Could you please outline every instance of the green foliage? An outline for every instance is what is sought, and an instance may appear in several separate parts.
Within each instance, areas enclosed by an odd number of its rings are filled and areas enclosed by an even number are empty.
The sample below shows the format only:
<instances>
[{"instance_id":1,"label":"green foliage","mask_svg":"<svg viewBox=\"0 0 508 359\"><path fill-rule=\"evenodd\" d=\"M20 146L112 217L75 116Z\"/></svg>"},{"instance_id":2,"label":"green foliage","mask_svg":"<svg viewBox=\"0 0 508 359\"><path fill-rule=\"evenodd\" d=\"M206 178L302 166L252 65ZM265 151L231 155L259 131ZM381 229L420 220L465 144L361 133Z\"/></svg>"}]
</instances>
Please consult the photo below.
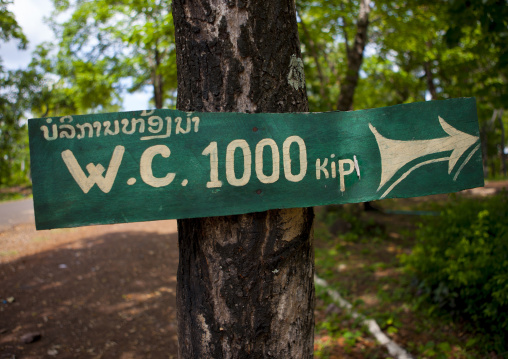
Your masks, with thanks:
<instances>
[{"instance_id":1,"label":"green foliage","mask_svg":"<svg viewBox=\"0 0 508 359\"><path fill-rule=\"evenodd\" d=\"M69 59L52 56L55 45L45 43L37 47L33 54L33 58L30 67L34 72L41 74L40 85L40 91L31 106L31 111L35 117L72 115L86 113L112 112L120 110L121 100L119 93L121 89L118 79L113 76L109 76L109 64L104 60L99 60L94 63L77 59Z\"/></svg>"},{"instance_id":2,"label":"green foliage","mask_svg":"<svg viewBox=\"0 0 508 359\"><path fill-rule=\"evenodd\" d=\"M6 42L12 39L15 39L19 41L18 47L21 49L25 49L28 41L21 28L17 22L13 14L7 8L8 5L12 4L13 1L7 0L0 0L0 41Z\"/></svg>"},{"instance_id":3,"label":"green foliage","mask_svg":"<svg viewBox=\"0 0 508 359\"><path fill-rule=\"evenodd\" d=\"M340 338L345 352L351 352L352 348L363 338L369 336L367 328L362 324L360 320L352 318L350 314L343 312L338 313L334 312L329 314L324 318L318 321L315 327L315 331L319 336L323 336L326 338L324 341L320 340L316 342L314 354L315 358L328 358L330 355L330 350L333 346L333 342ZM326 293L322 295L323 299L328 299Z\"/></svg>"},{"instance_id":4,"label":"green foliage","mask_svg":"<svg viewBox=\"0 0 508 359\"><path fill-rule=\"evenodd\" d=\"M309 101L309 108L313 111L328 111L336 109L340 82L344 76L347 68L344 40L344 31L354 31L353 12L348 12L345 8L345 2L340 2L325 0L318 3L306 0L301 0L296 3L299 19L299 33L302 44L302 53L305 65L307 90ZM356 0L347 6L359 8Z\"/></svg>"},{"instance_id":5,"label":"green foliage","mask_svg":"<svg viewBox=\"0 0 508 359\"><path fill-rule=\"evenodd\" d=\"M0 72L0 177L0 185L11 185L16 183L21 180L22 183L28 181L26 176L28 169L28 137L26 124L20 121L31 91L29 77L27 73L21 70L11 71Z\"/></svg>"},{"instance_id":6,"label":"green foliage","mask_svg":"<svg viewBox=\"0 0 508 359\"><path fill-rule=\"evenodd\" d=\"M167 0L53 0L55 10L50 21L58 40L57 44L43 44L34 52L32 64L21 72L7 71L0 67L0 128L2 132L0 161L6 161L0 171L21 166L22 161L15 165L4 156L24 157L18 151L27 143L21 134L26 130L20 120L26 110L39 117L116 111L122 107L122 93L152 89L154 107L174 107L176 95L176 57L171 2ZM354 109L371 108L425 100L476 96L482 135L485 171L491 177L497 176L502 167L500 154L506 143L502 127L508 128L508 110L499 122L491 120L493 112L505 109L508 99L508 2L496 0L421 0L381 0L370 2L367 44L358 84L354 90ZM352 65L347 51L353 47L357 29L361 0L340 1L328 0L297 0L297 8L310 111L329 111L337 108L340 90ZM0 0L0 42L16 40L20 49L26 48L27 40L14 16L8 9L13 0ZM65 21L59 21L61 14L71 15ZM5 133L13 137L7 141Z\"/></svg>"},{"instance_id":7,"label":"green foliage","mask_svg":"<svg viewBox=\"0 0 508 359\"><path fill-rule=\"evenodd\" d=\"M467 35L469 24L476 24L479 28L482 35L482 41L488 47L496 49L497 57L495 64L499 69L508 68L508 7L505 1L493 0L473 0L465 1L453 0L448 2L447 7L447 15L450 25L445 35L446 40L449 47L455 47L460 46L462 41Z\"/></svg>"},{"instance_id":8,"label":"green foliage","mask_svg":"<svg viewBox=\"0 0 508 359\"><path fill-rule=\"evenodd\" d=\"M448 312L438 311L439 305L434 305L434 311L439 312L439 316L429 315L428 306L423 304L423 300L430 297L421 295L414 301L414 292L408 290L414 280L412 276L403 275L404 268L398 259L402 253L409 253L415 241L414 236L413 222L421 221L421 217L367 212L365 216L357 216L357 220L369 224L369 218L377 218L370 230L365 228L362 235L353 243L340 234L341 230L347 228L351 231L356 231L356 225L348 226L340 219L353 217L358 210L357 205L346 205L342 214L334 205L316 209L315 232L315 259L317 275L325 280L345 298L353 304L357 311L376 321L384 331L416 358L457 358L466 359L481 358L492 349L489 336L476 333L472 330L466 330L462 320L454 320ZM317 305L316 318L317 333L315 343L315 357L338 357L333 348L338 344L334 339L339 337L344 346L342 336L338 334L347 331L354 332L357 328L349 324L346 317L341 316L336 321L327 308L333 301L328 297L325 289L317 285L316 290ZM445 206L446 198L431 203L422 197L408 200L391 199L376 203L376 207L384 209L439 211ZM363 351L358 357L384 358L386 354L380 353L369 355ZM386 234L373 241L378 236L374 233L381 230ZM337 223L341 224L337 233ZM369 335L363 338L373 338Z\"/></svg>"},{"instance_id":9,"label":"green foliage","mask_svg":"<svg viewBox=\"0 0 508 359\"><path fill-rule=\"evenodd\" d=\"M395 2L384 0L370 3L371 11L368 32L368 43L358 85L354 91L354 109L369 108L425 100L426 82L421 73L430 52L425 43L428 37L437 36L439 23L434 23L431 18L433 14L409 1ZM300 20L300 37L302 42L310 107L312 111L328 111L336 109L340 88L352 66L347 54L347 48L353 45L360 5L360 1L339 2L326 0L316 1L301 0L296 3ZM420 28L430 28L437 31L422 32Z\"/></svg>"},{"instance_id":10,"label":"green foliage","mask_svg":"<svg viewBox=\"0 0 508 359\"><path fill-rule=\"evenodd\" d=\"M52 24L57 36L61 40L56 49L47 45L40 52L40 59L47 72L53 73L60 79L56 87L61 92L65 93L65 98L70 97L76 99L73 105L80 114L85 111L100 112L112 110L111 105L119 107L121 103L121 93L125 90L132 92L152 86L154 107L172 106L176 87L176 58L174 40L174 30L170 2L166 0L100 0L92 2L54 0L55 9L54 18L63 13L71 13L70 19L61 23L54 20ZM65 103L59 102L56 107L62 108ZM59 55L54 56L55 50Z\"/></svg>"},{"instance_id":11,"label":"green foliage","mask_svg":"<svg viewBox=\"0 0 508 359\"><path fill-rule=\"evenodd\" d=\"M4 188L0 187L0 202L11 201L22 199L29 197L31 197L31 188L32 187L28 186L23 188L17 187L12 187Z\"/></svg>"},{"instance_id":12,"label":"green foliage","mask_svg":"<svg viewBox=\"0 0 508 359\"><path fill-rule=\"evenodd\" d=\"M354 109L379 107L418 101L465 97L476 97L482 134L485 171L494 176L502 168L499 157L500 152L506 145L506 135L503 143L501 124L490 121L493 111L505 108L508 100L508 2L493 0L451 1L381 0L372 2L368 32L368 42L358 84L354 89ZM328 0L299 0L297 4L302 51L305 67L310 111L328 111L337 109L337 100L346 76L351 69L351 60L346 49L351 46L356 31L357 17L361 0L339 2Z\"/></svg>"},{"instance_id":13,"label":"green foliage","mask_svg":"<svg viewBox=\"0 0 508 359\"><path fill-rule=\"evenodd\" d=\"M506 192L491 198L482 200L474 199L461 199L448 205L439 217L431 218L421 226L417 234L418 241L410 255L402 258L408 271L414 275L418 283L418 294L421 300L428 300L435 304L433 308L443 310L469 320L477 330L491 335L497 350L506 350L508 340L508 197Z\"/></svg>"},{"instance_id":14,"label":"green foliage","mask_svg":"<svg viewBox=\"0 0 508 359\"><path fill-rule=\"evenodd\" d=\"M29 170L28 137L26 124L21 120L25 111L30 107L31 101L35 98L38 91L37 81L38 77L36 73L30 70L5 70L2 65L2 61L0 57L0 186L19 184L25 184L29 182L28 175ZM12 1L0 0L0 41L8 41L14 39L18 41L20 49L26 49L27 40L14 16L7 8Z\"/></svg>"}]
</instances>

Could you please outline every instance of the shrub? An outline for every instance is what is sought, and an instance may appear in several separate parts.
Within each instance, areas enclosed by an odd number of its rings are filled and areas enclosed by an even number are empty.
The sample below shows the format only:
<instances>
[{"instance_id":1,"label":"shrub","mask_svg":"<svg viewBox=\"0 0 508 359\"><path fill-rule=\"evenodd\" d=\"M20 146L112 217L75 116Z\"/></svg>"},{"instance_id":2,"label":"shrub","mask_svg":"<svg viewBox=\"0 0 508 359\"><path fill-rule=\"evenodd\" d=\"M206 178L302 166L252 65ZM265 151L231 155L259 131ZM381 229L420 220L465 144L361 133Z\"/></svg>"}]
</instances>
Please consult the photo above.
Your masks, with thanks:
<instances>
[{"instance_id":1,"label":"shrub","mask_svg":"<svg viewBox=\"0 0 508 359\"><path fill-rule=\"evenodd\" d=\"M507 192L487 199L457 199L445 207L439 216L427 220L417 232L417 242L411 254L402 259L407 270L416 278L417 292L424 299L431 302L438 307L467 320L479 331L489 334L494 341L495 349L507 351L508 334L508 199Z\"/></svg>"}]
</instances>

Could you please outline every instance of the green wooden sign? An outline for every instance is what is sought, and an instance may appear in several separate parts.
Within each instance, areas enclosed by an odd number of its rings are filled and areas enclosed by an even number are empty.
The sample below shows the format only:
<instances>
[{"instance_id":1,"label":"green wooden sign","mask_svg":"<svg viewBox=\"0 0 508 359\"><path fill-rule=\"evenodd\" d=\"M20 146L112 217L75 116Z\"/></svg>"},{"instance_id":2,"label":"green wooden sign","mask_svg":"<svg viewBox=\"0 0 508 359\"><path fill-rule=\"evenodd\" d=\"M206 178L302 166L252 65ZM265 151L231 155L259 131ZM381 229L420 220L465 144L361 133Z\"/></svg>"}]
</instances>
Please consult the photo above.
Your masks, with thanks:
<instances>
[{"instance_id":1,"label":"green wooden sign","mask_svg":"<svg viewBox=\"0 0 508 359\"><path fill-rule=\"evenodd\" d=\"M409 197L451 192L484 185L475 99L468 98L409 104L383 108L350 112L262 114L222 113L190 113L173 110L160 110L46 118L29 120L30 147L35 211L37 229L45 229L99 224L239 214L273 209L369 201L392 197Z\"/></svg>"}]
</instances>

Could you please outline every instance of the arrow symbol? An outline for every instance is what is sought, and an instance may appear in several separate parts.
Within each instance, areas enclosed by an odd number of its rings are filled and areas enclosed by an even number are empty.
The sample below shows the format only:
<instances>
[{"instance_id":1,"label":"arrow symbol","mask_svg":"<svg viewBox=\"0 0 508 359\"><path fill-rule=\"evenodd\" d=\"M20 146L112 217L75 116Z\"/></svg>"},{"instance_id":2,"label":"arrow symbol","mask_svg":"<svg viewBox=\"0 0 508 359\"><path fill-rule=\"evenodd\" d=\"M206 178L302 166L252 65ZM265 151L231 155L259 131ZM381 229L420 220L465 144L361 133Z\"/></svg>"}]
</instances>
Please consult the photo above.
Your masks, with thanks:
<instances>
[{"instance_id":1,"label":"arrow symbol","mask_svg":"<svg viewBox=\"0 0 508 359\"><path fill-rule=\"evenodd\" d=\"M369 128L375 136L380 152L382 169L380 185L377 190L378 191L388 182L389 182L400 169L412 161L418 158L436 153L452 151L450 155L445 157L425 161L414 166L407 171L385 191L380 198L384 198L393 188L410 174L414 170L427 164L443 161L448 161L448 174L450 174L460 158L468 149L478 141L479 137L468 134L458 130L450 125L442 118L438 116L441 127L449 135L445 137L427 140L417 140L411 141L395 140L387 138L381 135L372 124L369 123ZM453 179L456 180L458 174L479 148L479 144L469 155L464 162Z\"/></svg>"}]
</instances>

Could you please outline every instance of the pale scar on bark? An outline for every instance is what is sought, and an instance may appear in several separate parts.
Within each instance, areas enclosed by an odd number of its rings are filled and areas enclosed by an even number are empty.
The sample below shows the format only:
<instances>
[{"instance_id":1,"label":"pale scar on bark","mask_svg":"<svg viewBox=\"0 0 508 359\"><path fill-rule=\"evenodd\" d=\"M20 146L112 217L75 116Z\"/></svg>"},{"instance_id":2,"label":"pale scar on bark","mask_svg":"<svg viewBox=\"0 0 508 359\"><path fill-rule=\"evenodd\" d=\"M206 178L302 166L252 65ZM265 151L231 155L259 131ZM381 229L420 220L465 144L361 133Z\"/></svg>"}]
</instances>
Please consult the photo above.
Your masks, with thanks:
<instances>
[{"instance_id":1,"label":"pale scar on bark","mask_svg":"<svg viewBox=\"0 0 508 359\"><path fill-rule=\"evenodd\" d=\"M289 85L293 87L296 90L302 89L305 87L305 83L304 68L303 61L295 55L291 55L290 68L288 75L288 81Z\"/></svg>"}]
</instances>

